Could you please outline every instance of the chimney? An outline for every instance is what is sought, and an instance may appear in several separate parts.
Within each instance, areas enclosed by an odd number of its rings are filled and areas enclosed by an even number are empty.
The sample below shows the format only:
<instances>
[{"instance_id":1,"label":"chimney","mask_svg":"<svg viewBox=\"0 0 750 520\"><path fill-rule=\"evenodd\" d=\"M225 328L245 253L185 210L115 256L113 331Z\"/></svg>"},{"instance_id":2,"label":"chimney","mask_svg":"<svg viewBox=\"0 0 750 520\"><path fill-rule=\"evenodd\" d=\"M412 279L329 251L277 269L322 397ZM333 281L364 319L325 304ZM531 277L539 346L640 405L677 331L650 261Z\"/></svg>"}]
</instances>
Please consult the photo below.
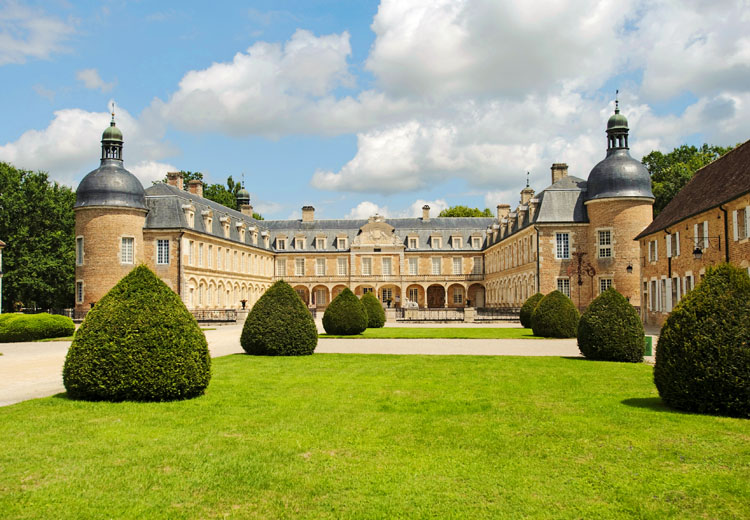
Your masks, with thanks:
<instances>
[{"instance_id":1,"label":"chimney","mask_svg":"<svg viewBox=\"0 0 750 520\"><path fill-rule=\"evenodd\" d=\"M195 179L188 181L188 186L189 192L199 197L203 197L203 185L202 181Z\"/></svg>"},{"instance_id":2,"label":"chimney","mask_svg":"<svg viewBox=\"0 0 750 520\"><path fill-rule=\"evenodd\" d=\"M252 205L248 204L243 204L241 205L240 206L240 210L242 214L248 216L252 218L254 209Z\"/></svg>"},{"instance_id":3,"label":"chimney","mask_svg":"<svg viewBox=\"0 0 750 520\"><path fill-rule=\"evenodd\" d=\"M537 198L532 198L529 202L529 220L531 221L533 220L538 208L539 204L539 199Z\"/></svg>"},{"instance_id":4,"label":"chimney","mask_svg":"<svg viewBox=\"0 0 750 520\"><path fill-rule=\"evenodd\" d=\"M167 184L173 186L177 187L178 189L183 190L183 177L182 172L167 172Z\"/></svg>"},{"instance_id":5,"label":"chimney","mask_svg":"<svg viewBox=\"0 0 750 520\"><path fill-rule=\"evenodd\" d=\"M560 180L568 175L568 165L565 163L554 163L551 168L552 184L553 184Z\"/></svg>"},{"instance_id":6,"label":"chimney","mask_svg":"<svg viewBox=\"0 0 750 520\"><path fill-rule=\"evenodd\" d=\"M525 205L530 201L534 194L534 190L527 186L521 192L521 199L520 201L521 205Z\"/></svg>"},{"instance_id":7,"label":"chimney","mask_svg":"<svg viewBox=\"0 0 750 520\"><path fill-rule=\"evenodd\" d=\"M302 209L302 221L305 222L313 222L314 220L314 214L315 208L312 206L303 206Z\"/></svg>"},{"instance_id":8,"label":"chimney","mask_svg":"<svg viewBox=\"0 0 750 520\"><path fill-rule=\"evenodd\" d=\"M507 217L510 212L510 205L506 204L498 204L497 207L497 218L499 223L502 223L502 219L506 217Z\"/></svg>"},{"instance_id":9,"label":"chimney","mask_svg":"<svg viewBox=\"0 0 750 520\"><path fill-rule=\"evenodd\" d=\"M422 208L422 218L423 222L428 222L430 219L430 206L425 204Z\"/></svg>"}]
</instances>

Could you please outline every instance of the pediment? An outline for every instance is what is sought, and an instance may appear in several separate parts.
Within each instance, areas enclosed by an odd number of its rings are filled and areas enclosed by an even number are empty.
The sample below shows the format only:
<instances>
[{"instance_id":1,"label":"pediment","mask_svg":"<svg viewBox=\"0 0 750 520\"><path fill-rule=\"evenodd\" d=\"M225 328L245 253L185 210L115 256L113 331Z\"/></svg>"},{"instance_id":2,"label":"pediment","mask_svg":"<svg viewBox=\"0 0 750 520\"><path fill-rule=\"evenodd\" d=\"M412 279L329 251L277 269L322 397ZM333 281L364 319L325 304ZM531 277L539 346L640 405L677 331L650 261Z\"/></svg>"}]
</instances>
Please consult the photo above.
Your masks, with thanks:
<instances>
[{"instance_id":1,"label":"pediment","mask_svg":"<svg viewBox=\"0 0 750 520\"><path fill-rule=\"evenodd\" d=\"M369 222L361 227L359 232L352 243L352 247L399 247L403 248L403 241L400 236L395 233L395 228L384 221L383 217L377 216L370 218Z\"/></svg>"}]
</instances>

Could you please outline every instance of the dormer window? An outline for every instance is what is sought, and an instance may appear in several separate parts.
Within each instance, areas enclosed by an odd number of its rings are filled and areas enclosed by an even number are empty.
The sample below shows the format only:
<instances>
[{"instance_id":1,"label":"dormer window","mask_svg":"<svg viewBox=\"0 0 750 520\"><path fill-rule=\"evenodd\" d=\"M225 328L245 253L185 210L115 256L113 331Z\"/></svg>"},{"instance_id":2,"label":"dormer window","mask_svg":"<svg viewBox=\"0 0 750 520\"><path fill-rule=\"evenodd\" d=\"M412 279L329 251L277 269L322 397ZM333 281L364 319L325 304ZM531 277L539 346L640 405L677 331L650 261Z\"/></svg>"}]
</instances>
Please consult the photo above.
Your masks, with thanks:
<instances>
[{"instance_id":1,"label":"dormer window","mask_svg":"<svg viewBox=\"0 0 750 520\"><path fill-rule=\"evenodd\" d=\"M204 227L206 232L210 233L212 232L213 212L210 210L202 210L201 215L203 219Z\"/></svg>"},{"instance_id":2,"label":"dormer window","mask_svg":"<svg viewBox=\"0 0 750 520\"><path fill-rule=\"evenodd\" d=\"M239 239L242 242L246 241L245 240L245 223L241 221L240 221L235 224L235 225L238 231Z\"/></svg>"},{"instance_id":3,"label":"dormer window","mask_svg":"<svg viewBox=\"0 0 750 520\"><path fill-rule=\"evenodd\" d=\"M408 248L411 249L418 249L419 243L418 237L409 237L408 240Z\"/></svg>"},{"instance_id":4,"label":"dormer window","mask_svg":"<svg viewBox=\"0 0 750 520\"><path fill-rule=\"evenodd\" d=\"M479 249L481 246L481 237L472 237L471 242L472 240L472 248L475 249Z\"/></svg>"},{"instance_id":5,"label":"dormer window","mask_svg":"<svg viewBox=\"0 0 750 520\"><path fill-rule=\"evenodd\" d=\"M195 207L191 204L183 204L182 208L186 218L187 226L190 228L194 228L195 220Z\"/></svg>"},{"instance_id":6,"label":"dormer window","mask_svg":"<svg viewBox=\"0 0 750 520\"><path fill-rule=\"evenodd\" d=\"M459 237L456 236L452 237L452 245L453 249L461 249L462 247L462 237Z\"/></svg>"},{"instance_id":7,"label":"dormer window","mask_svg":"<svg viewBox=\"0 0 750 520\"><path fill-rule=\"evenodd\" d=\"M442 247L442 237L433 236L432 238L431 236L431 243L432 249L441 249Z\"/></svg>"},{"instance_id":8,"label":"dormer window","mask_svg":"<svg viewBox=\"0 0 750 520\"><path fill-rule=\"evenodd\" d=\"M317 237L315 240L315 248L318 250L325 250L326 246L326 239L322 237Z\"/></svg>"},{"instance_id":9,"label":"dormer window","mask_svg":"<svg viewBox=\"0 0 750 520\"><path fill-rule=\"evenodd\" d=\"M277 238L276 241L276 249L279 250L285 250L286 248L286 239L284 238Z\"/></svg>"},{"instance_id":10,"label":"dormer window","mask_svg":"<svg viewBox=\"0 0 750 520\"><path fill-rule=\"evenodd\" d=\"M221 222L225 238L229 238L230 236L230 219L228 216L224 216L220 218L220 222Z\"/></svg>"},{"instance_id":11,"label":"dormer window","mask_svg":"<svg viewBox=\"0 0 750 520\"><path fill-rule=\"evenodd\" d=\"M348 245L346 237L338 237L337 240L337 247L339 250L343 250L347 249Z\"/></svg>"},{"instance_id":12,"label":"dormer window","mask_svg":"<svg viewBox=\"0 0 750 520\"><path fill-rule=\"evenodd\" d=\"M268 231L264 231L260 233L263 239L263 243L265 248L269 248L269 243L270 237Z\"/></svg>"},{"instance_id":13,"label":"dormer window","mask_svg":"<svg viewBox=\"0 0 750 520\"><path fill-rule=\"evenodd\" d=\"M298 250L304 250L305 248L305 240L304 236L299 236L295 237L295 249Z\"/></svg>"}]
</instances>

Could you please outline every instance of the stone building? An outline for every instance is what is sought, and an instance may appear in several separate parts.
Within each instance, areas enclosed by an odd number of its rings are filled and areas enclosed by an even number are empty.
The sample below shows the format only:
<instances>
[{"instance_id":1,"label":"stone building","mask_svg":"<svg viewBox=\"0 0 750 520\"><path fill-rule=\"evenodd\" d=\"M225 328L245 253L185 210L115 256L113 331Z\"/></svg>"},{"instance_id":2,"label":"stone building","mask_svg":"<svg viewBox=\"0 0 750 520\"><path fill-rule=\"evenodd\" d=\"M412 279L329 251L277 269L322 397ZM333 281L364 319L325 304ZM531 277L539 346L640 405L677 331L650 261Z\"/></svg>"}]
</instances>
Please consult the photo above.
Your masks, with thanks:
<instances>
[{"instance_id":1,"label":"stone building","mask_svg":"<svg viewBox=\"0 0 750 520\"><path fill-rule=\"evenodd\" d=\"M565 163L552 165L552 184L537 194L528 186L521 191L521 202L512 213L509 205L499 205L496 218L443 218L431 216L426 205L421 218L387 218L377 214L366 220L316 220L313 206L303 206L301 220L254 220L248 193L243 189L238 200L242 211L235 211L202 197L202 183L191 180L186 191L180 173L167 173L168 180L145 189L122 165L123 137L113 120L102 136L101 166L82 179L76 194L76 313L82 315L137 263L147 264L193 311L250 307L276 279L288 280L309 307L324 308L346 286L359 295L371 291L387 306L398 307L410 302L420 307L449 308L521 305L530 294L560 289L583 307L604 288L614 286L638 305L640 271L638 244L632 238L651 222L650 178L644 167L628 155L628 123L617 108L607 125L608 155L589 174L588 181L568 175ZM578 268L583 269L579 284Z\"/></svg>"},{"instance_id":2,"label":"stone building","mask_svg":"<svg viewBox=\"0 0 750 520\"><path fill-rule=\"evenodd\" d=\"M652 221L653 197L650 186L650 176L644 166L629 155L627 120L616 105L615 114L610 117L606 129L608 146L605 158L592 169L586 180L568 174L568 166L563 163L553 164L551 170L551 185L537 194L528 186L522 191L519 204L513 212L508 205L497 205L497 219L493 225L485 252L486 273L484 282L489 305L520 305L535 292L548 293L557 289L569 296L578 307L584 307L603 290L613 286L638 307L640 301L639 282L640 276L639 247L632 239Z\"/></svg>"},{"instance_id":3,"label":"stone building","mask_svg":"<svg viewBox=\"0 0 750 520\"><path fill-rule=\"evenodd\" d=\"M728 261L750 271L750 140L696 172L694 176L653 221L636 238L640 247L641 287L645 323L661 326L672 309L703 277L708 266Z\"/></svg>"}]
</instances>

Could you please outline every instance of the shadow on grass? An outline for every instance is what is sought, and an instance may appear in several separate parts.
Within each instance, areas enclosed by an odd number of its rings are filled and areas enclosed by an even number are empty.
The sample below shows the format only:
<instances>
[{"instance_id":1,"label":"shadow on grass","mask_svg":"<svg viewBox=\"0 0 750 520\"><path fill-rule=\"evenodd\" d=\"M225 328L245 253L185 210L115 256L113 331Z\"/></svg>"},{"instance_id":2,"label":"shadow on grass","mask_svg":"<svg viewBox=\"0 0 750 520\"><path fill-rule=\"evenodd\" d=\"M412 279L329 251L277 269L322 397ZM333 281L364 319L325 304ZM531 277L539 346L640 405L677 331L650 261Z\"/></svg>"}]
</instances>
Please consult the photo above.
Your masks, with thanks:
<instances>
[{"instance_id":1,"label":"shadow on grass","mask_svg":"<svg viewBox=\"0 0 750 520\"><path fill-rule=\"evenodd\" d=\"M52 395L54 396L50 396L54 399L59 399L69 401L75 401L69 396L68 396L67 392L62 392Z\"/></svg>"},{"instance_id":2,"label":"shadow on grass","mask_svg":"<svg viewBox=\"0 0 750 520\"><path fill-rule=\"evenodd\" d=\"M685 415L691 415L685 412L671 408L664 404L660 397L650 397L648 398L636 398L626 399L620 402L627 406L644 409L646 409L657 412Z\"/></svg>"}]
</instances>

